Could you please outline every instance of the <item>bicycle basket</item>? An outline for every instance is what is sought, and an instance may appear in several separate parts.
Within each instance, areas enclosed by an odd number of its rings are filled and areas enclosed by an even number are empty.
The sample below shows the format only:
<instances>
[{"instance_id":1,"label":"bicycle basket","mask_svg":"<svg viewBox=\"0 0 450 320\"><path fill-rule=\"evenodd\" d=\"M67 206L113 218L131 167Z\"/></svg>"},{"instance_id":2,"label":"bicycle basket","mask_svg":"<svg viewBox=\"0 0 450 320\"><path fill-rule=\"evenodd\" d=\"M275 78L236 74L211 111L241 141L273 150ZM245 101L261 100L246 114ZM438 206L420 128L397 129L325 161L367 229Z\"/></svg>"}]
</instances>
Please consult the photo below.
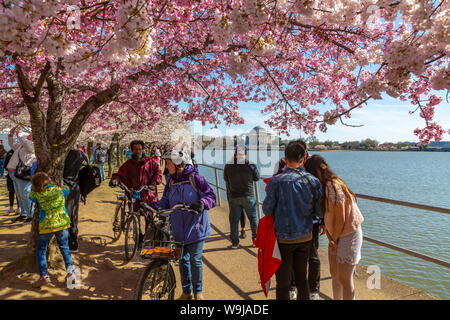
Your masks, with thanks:
<instances>
[{"instance_id":1,"label":"bicycle basket","mask_svg":"<svg viewBox=\"0 0 450 320\"><path fill-rule=\"evenodd\" d=\"M181 243L173 241L153 240L148 240L144 242L143 248L140 254L141 258L166 259L174 260L178 260L181 256L181 250L182 252Z\"/></svg>"}]
</instances>

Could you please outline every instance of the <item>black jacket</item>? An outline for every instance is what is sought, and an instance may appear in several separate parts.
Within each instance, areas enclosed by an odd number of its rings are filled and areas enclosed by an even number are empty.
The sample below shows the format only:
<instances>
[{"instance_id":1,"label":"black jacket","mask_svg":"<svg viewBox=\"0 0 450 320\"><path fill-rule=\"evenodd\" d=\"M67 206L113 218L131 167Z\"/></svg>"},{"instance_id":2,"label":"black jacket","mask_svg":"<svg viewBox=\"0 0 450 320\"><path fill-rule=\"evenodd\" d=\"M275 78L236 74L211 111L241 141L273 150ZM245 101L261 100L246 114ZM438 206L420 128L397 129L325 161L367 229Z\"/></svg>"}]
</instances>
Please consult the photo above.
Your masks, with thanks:
<instances>
[{"instance_id":1,"label":"black jacket","mask_svg":"<svg viewBox=\"0 0 450 320\"><path fill-rule=\"evenodd\" d=\"M64 166L63 177L64 183L68 185L68 186L72 186L74 183L79 184L79 179L78 174L83 163L89 164L87 156L82 152L78 150L70 150L66 157Z\"/></svg>"},{"instance_id":2,"label":"black jacket","mask_svg":"<svg viewBox=\"0 0 450 320\"><path fill-rule=\"evenodd\" d=\"M4 163L4 168L7 168L7 166L11 158L14 153L14 151L15 150L11 149L5 154Z\"/></svg>"},{"instance_id":3,"label":"black jacket","mask_svg":"<svg viewBox=\"0 0 450 320\"><path fill-rule=\"evenodd\" d=\"M246 197L250 196L254 196L254 191L253 182L259 180L259 173L257 168L255 164L251 163L247 160L245 160L245 163L238 163L235 157L232 163L226 163L224 170L224 179L227 185L227 191L228 189L232 198Z\"/></svg>"}]
</instances>

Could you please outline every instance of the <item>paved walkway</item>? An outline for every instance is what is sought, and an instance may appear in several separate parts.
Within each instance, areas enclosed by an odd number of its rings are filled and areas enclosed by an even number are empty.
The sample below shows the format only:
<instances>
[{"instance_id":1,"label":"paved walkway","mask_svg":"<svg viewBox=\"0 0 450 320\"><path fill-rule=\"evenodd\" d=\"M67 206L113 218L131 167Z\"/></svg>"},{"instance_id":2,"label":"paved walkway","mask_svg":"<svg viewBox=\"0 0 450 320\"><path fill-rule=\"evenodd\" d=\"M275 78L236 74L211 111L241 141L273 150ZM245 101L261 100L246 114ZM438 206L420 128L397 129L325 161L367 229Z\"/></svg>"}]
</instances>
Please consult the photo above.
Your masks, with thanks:
<instances>
[{"instance_id":1,"label":"paved walkway","mask_svg":"<svg viewBox=\"0 0 450 320\"><path fill-rule=\"evenodd\" d=\"M233 300L244 300L266 299L260 285L257 263L257 249L252 247L250 229L247 230L248 238L241 240L241 249L226 249L230 245L229 236L228 207L226 203L211 210L210 215L212 226L212 234L205 244L204 253L204 290L206 299ZM382 275L381 280L381 289L367 289L367 282L368 276L367 267L358 266L355 278L356 294L356 299L366 300L381 299L393 300L400 299L433 299L434 297L422 291ZM320 248L321 270L321 286L320 299L332 299L331 279L328 266L327 252ZM275 299L275 277L273 277L268 299Z\"/></svg>"}]
</instances>

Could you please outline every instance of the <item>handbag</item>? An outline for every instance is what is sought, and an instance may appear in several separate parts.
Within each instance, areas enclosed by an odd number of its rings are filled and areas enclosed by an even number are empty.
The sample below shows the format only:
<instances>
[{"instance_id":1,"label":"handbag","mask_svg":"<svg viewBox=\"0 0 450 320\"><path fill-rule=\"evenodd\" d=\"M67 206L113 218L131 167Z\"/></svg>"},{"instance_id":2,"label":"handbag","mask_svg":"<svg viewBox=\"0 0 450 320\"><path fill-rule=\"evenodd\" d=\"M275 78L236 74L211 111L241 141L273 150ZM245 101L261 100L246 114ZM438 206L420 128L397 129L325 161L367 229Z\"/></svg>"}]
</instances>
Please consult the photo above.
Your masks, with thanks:
<instances>
[{"instance_id":1,"label":"handbag","mask_svg":"<svg viewBox=\"0 0 450 320\"><path fill-rule=\"evenodd\" d=\"M26 166L19 158L19 162L16 168L14 175L14 177L18 178L22 180L29 181L31 180L31 168L30 166Z\"/></svg>"}]
</instances>

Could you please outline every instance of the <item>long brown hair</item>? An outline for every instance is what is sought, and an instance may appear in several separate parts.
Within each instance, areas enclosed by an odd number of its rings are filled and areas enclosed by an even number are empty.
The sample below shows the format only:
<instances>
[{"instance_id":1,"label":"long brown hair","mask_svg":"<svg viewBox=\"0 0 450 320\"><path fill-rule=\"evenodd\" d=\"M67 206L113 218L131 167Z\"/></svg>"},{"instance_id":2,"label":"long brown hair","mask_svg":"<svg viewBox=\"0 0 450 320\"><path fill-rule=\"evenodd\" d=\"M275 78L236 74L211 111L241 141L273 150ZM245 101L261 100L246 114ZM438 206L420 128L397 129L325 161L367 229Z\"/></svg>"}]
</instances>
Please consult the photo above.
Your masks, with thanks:
<instances>
[{"instance_id":1,"label":"long brown hair","mask_svg":"<svg viewBox=\"0 0 450 320\"><path fill-rule=\"evenodd\" d=\"M53 182L49 175L44 172L38 172L33 176L31 180L32 186L32 191L37 192L41 192L45 190L45 187L49 184L53 184Z\"/></svg>"},{"instance_id":2,"label":"long brown hair","mask_svg":"<svg viewBox=\"0 0 450 320\"><path fill-rule=\"evenodd\" d=\"M344 181L340 178L332 171L323 157L319 155L312 155L307 161L304 166L307 171L317 177L320 181L325 193L326 184L331 181L334 189L337 194L337 192L335 184L339 185L343 192L345 196L348 200L354 199L356 202L356 197L352 190L346 185ZM322 204L322 208L325 209L325 196Z\"/></svg>"}]
</instances>

